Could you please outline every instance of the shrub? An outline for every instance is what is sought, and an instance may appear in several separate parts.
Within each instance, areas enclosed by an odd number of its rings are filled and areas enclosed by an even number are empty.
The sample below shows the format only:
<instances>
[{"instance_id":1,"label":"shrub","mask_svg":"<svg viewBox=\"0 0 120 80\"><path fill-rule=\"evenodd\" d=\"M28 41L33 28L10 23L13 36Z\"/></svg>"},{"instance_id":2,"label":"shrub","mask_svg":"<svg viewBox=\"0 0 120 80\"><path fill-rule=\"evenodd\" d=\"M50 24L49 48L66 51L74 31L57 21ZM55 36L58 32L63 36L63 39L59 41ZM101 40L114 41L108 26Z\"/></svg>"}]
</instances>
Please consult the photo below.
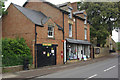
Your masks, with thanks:
<instances>
[{"instance_id":1,"label":"shrub","mask_svg":"<svg viewBox=\"0 0 120 80\"><path fill-rule=\"evenodd\" d=\"M2 55L3 55L2 59L2 63L3 65L1 66L11 66L22 65L24 60L24 59L28 59L30 62L31 64L32 62L32 56L30 50L30 49L25 42L26 41L22 38L11 39L9 38L4 38L6 39L2 39Z\"/></svg>"},{"instance_id":2,"label":"shrub","mask_svg":"<svg viewBox=\"0 0 120 80\"><path fill-rule=\"evenodd\" d=\"M120 50L120 42L118 42L117 45L119 52Z\"/></svg>"}]
</instances>

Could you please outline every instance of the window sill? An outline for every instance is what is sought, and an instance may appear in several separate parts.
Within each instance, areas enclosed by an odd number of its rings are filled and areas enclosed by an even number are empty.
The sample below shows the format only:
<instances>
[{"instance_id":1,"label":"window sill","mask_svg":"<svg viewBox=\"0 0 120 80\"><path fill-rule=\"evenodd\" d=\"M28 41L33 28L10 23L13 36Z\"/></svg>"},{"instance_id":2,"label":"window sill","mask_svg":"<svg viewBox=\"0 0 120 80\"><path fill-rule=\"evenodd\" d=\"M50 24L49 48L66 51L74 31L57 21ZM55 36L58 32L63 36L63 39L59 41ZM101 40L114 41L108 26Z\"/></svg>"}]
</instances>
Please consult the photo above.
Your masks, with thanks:
<instances>
[{"instance_id":1,"label":"window sill","mask_svg":"<svg viewBox=\"0 0 120 80\"><path fill-rule=\"evenodd\" d=\"M54 39L55 41L55 37L48 37L48 39Z\"/></svg>"}]
</instances>

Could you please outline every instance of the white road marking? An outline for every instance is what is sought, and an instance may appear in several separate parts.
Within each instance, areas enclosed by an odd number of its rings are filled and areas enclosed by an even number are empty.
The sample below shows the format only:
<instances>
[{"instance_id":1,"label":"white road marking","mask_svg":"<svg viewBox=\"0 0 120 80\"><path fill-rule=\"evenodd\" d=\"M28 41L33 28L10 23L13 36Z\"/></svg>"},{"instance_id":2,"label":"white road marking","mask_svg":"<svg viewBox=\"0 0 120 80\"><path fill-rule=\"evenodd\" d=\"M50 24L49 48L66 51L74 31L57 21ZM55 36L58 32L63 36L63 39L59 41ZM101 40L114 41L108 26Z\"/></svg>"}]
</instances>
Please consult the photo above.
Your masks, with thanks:
<instances>
[{"instance_id":1,"label":"white road marking","mask_svg":"<svg viewBox=\"0 0 120 80\"><path fill-rule=\"evenodd\" d=\"M117 65L113 66L109 68L104 70L104 72L105 72L115 67L117 67L115 66Z\"/></svg>"},{"instance_id":2,"label":"white road marking","mask_svg":"<svg viewBox=\"0 0 120 80\"><path fill-rule=\"evenodd\" d=\"M93 75L87 78L89 79L94 77L98 75L96 74Z\"/></svg>"},{"instance_id":3,"label":"white road marking","mask_svg":"<svg viewBox=\"0 0 120 80\"><path fill-rule=\"evenodd\" d=\"M61 68L68 67L66 66L61 66Z\"/></svg>"}]
</instances>

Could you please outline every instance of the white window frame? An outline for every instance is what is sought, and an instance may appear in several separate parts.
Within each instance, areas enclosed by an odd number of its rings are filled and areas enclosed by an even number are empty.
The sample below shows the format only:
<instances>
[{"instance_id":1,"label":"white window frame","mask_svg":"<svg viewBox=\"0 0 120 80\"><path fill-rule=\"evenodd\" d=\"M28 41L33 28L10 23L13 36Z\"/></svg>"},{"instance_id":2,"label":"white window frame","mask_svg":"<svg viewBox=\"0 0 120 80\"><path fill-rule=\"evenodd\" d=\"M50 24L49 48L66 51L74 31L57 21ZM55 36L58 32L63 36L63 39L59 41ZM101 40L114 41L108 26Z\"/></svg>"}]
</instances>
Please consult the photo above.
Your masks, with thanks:
<instances>
[{"instance_id":1,"label":"white window frame","mask_svg":"<svg viewBox=\"0 0 120 80\"><path fill-rule=\"evenodd\" d=\"M87 24L87 17L88 16L84 15L84 20L85 18L84 24Z\"/></svg>"},{"instance_id":2,"label":"white window frame","mask_svg":"<svg viewBox=\"0 0 120 80\"><path fill-rule=\"evenodd\" d=\"M49 38L53 38L54 36L54 26L48 25L48 29L50 27L53 28L52 31L50 31L48 30L48 36ZM52 35L50 37L49 32L52 32Z\"/></svg>"},{"instance_id":3,"label":"white window frame","mask_svg":"<svg viewBox=\"0 0 120 80\"><path fill-rule=\"evenodd\" d=\"M69 8L69 18L72 19L72 12Z\"/></svg>"},{"instance_id":4,"label":"white window frame","mask_svg":"<svg viewBox=\"0 0 120 80\"><path fill-rule=\"evenodd\" d=\"M72 28L72 24L69 23L69 37L72 37ZM70 32L70 27L71 27L71 31ZM71 25L71 26L70 26L70 25Z\"/></svg>"},{"instance_id":5,"label":"white window frame","mask_svg":"<svg viewBox=\"0 0 120 80\"><path fill-rule=\"evenodd\" d=\"M72 18L72 9L74 8L68 7L68 12L69 12L68 16L71 20Z\"/></svg>"},{"instance_id":6,"label":"white window frame","mask_svg":"<svg viewBox=\"0 0 120 80\"><path fill-rule=\"evenodd\" d=\"M87 29L85 28L84 30L85 40L87 40Z\"/></svg>"},{"instance_id":7,"label":"white window frame","mask_svg":"<svg viewBox=\"0 0 120 80\"><path fill-rule=\"evenodd\" d=\"M87 22L85 18L84 24L87 24Z\"/></svg>"}]
</instances>

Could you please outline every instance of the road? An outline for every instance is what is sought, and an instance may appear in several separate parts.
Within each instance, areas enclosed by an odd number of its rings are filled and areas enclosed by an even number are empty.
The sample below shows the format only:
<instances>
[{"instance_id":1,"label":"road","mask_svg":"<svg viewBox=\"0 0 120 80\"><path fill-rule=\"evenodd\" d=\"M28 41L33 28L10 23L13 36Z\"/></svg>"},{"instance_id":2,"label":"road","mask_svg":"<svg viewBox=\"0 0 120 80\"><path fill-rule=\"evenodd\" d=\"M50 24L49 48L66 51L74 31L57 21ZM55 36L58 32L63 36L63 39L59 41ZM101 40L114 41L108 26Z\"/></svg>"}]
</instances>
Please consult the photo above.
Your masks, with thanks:
<instances>
[{"instance_id":1,"label":"road","mask_svg":"<svg viewBox=\"0 0 120 80\"><path fill-rule=\"evenodd\" d=\"M120 65L119 61L120 62L119 60L118 62L118 57L113 57L115 58L108 59L94 63L79 67L74 68L72 69L62 70L55 73L50 74L37 77L36 79L41 78L84 78L85 80L93 78L118 78L118 65Z\"/></svg>"}]
</instances>

